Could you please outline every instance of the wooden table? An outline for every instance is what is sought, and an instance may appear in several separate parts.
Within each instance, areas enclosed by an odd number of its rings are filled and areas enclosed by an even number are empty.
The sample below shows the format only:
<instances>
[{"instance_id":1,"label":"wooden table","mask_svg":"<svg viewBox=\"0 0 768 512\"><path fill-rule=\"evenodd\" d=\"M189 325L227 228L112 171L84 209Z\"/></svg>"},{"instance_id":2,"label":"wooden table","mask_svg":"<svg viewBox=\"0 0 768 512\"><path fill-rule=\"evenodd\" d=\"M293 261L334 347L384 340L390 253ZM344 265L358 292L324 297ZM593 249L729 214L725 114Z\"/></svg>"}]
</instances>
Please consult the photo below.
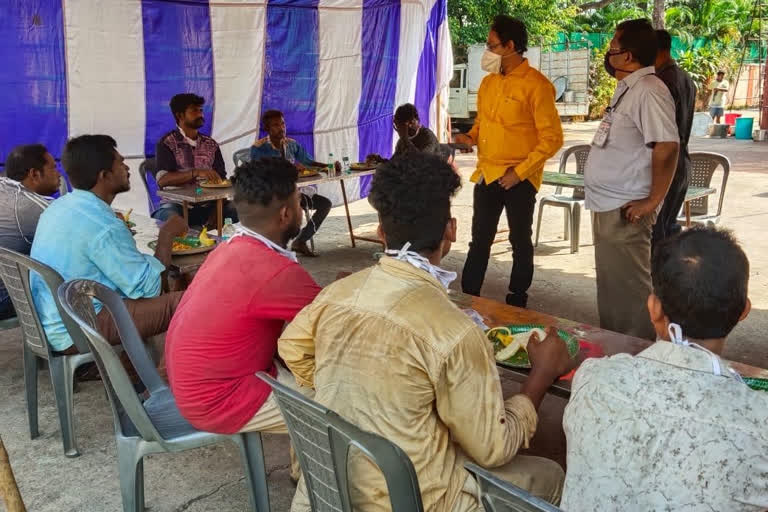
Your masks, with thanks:
<instances>
[{"instance_id":1,"label":"wooden table","mask_svg":"<svg viewBox=\"0 0 768 512\"><path fill-rule=\"evenodd\" d=\"M138 250L145 254L154 254L154 249L149 248L149 243L158 240L159 229L163 222L155 219L138 214L132 213L129 219L136 224L134 238ZM195 273L203 263L209 252L191 255L179 256L172 256L172 264L178 268L181 274L186 275Z\"/></svg>"},{"instance_id":2,"label":"wooden table","mask_svg":"<svg viewBox=\"0 0 768 512\"><path fill-rule=\"evenodd\" d=\"M545 171L543 174L543 183L547 185L570 188L584 188L584 175ZM691 227L691 209L690 202L716 193L716 188L700 187L689 186L684 201L684 209L686 220L686 227Z\"/></svg>"},{"instance_id":3,"label":"wooden table","mask_svg":"<svg viewBox=\"0 0 768 512\"><path fill-rule=\"evenodd\" d=\"M215 200L217 204L217 233L221 233L223 225L223 201L233 199L234 191L232 187L220 188L203 188L201 194L196 194L197 185L191 184L176 188L166 188L158 191L158 195L165 199L181 203L185 220L188 220L188 209L190 204L196 204ZM349 174L341 174L329 177L325 172L313 177L299 179L297 185L301 187L338 181L341 189L352 247L356 247L356 240L361 240L383 244L379 238L372 238L355 234L350 216L344 180L371 175L375 173L375 169L356 171Z\"/></svg>"},{"instance_id":4,"label":"wooden table","mask_svg":"<svg viewBox=\"0 0 768 512\"><path fill-rule=\"evenodd\" d=\"M494 327L511 324L538 324L555 327L571 333L579 339L598 345L606 356L622 353L635 355L652 345L651 341L628 336L599 328L591 325L560 318L543 313L511 306L490 299L451 292L452 300L461 307L474 309L483 317L487 326ZM729 366L745 377L768 379L768 370L763 369L740 363L728 362ZM511 368L498 364L502 378L506 376L517 382L524 382L530 370ZM570 397L571 380L557 380L550 389L551 393L566 399Z\"/></svg>"}]
</instances>

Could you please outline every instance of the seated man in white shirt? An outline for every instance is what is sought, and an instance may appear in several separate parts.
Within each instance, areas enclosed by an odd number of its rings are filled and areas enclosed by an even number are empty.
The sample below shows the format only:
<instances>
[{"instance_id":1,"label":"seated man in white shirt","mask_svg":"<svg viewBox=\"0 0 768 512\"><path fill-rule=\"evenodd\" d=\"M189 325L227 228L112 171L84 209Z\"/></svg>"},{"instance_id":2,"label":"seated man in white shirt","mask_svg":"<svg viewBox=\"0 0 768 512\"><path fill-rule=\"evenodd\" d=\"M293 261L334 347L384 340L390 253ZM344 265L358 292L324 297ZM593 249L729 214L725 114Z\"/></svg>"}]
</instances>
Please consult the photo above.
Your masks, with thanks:
<instances>
[{"instance_id":1,"label":"seated man in white shirt","mask_svg":"<svg viewBox=\"0 0 768 512\"><path fill-rule=\"evenodd\" d=\"M567 439L567 474L561 505L568 512L594 511L672 510L677 511L765 511L768 507L768 393L751 390L717 355L723 350L726 336L751 310L747 292L749 268L747 257L729 233L712 229L696 228L658 244L652 262L653 291L648 300L648 307L659 341L635 357L625 354L585 361L574 377L571 398L564 415L564 428Z\"/></svg>"}]
</instances>

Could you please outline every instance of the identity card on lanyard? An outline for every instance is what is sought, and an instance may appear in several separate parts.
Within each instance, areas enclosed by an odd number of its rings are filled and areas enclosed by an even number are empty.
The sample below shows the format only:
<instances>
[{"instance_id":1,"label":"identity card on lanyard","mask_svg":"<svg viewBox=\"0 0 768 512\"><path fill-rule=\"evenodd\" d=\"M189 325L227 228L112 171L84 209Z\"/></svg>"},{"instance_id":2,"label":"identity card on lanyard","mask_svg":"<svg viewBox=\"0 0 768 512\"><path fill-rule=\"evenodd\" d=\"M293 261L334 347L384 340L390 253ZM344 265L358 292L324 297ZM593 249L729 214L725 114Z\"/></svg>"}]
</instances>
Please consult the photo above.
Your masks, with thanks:
<instances>
[{"instance_id":1,"label":"identity card on lanyard","mask_svg":"<svg viewBox=\"0 0 768 512\"><path fill-rule=\"evenodd\" d=\"M603 118L592 140L592 145L599 147L604 147L607 142L615 111L625 95L629 90L627 87L620 95L613 105L607 107Z\"/></svg>"}]
</instances>

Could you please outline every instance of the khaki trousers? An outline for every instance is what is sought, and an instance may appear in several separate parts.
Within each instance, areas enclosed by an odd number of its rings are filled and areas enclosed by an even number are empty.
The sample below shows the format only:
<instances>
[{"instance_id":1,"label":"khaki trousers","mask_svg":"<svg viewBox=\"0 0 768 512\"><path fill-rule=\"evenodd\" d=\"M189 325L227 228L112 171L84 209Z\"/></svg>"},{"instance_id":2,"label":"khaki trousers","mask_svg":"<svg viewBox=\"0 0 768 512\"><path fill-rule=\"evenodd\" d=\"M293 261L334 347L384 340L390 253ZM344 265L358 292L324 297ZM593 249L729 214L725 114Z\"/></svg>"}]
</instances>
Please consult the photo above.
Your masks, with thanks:
<instances>
[{"instance_id":1,"label":"khaki trousers","mask_svg":"<svg viewBox=\"0 0 768 512\"><path fill-rule=\"evenodd\" d=\"M624 334L641 338L654 339L655 333L650 321L647 305L648 298L652 291L651 272L651 237L656 215L648 216L633 224L625 220L620 209L606 212L592 212L592 221L595 250L595 258L598 308L601 328Z\"/></svg>"}]
</instances>

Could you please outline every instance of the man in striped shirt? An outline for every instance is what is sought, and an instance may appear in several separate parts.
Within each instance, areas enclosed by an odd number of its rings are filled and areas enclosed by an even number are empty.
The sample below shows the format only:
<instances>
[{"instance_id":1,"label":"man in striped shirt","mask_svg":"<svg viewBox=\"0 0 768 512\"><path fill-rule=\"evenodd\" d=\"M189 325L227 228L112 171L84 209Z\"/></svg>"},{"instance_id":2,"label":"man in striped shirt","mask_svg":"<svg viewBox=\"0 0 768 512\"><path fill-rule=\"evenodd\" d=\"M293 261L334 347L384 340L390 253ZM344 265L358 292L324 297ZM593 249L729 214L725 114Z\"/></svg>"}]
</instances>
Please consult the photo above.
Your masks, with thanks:
<instances>
[{"instance_id":1,"label":"man in striped shirt","mask_svg":"<svg viewBox=\"0 0 768 512\"><path fill-rule=\"evenodd\" d=\"M0 246L27 255L29 254L39 217L48 204L51 196L59 189L60 177L54 158L43 145L34 144L15 147L9 154L5 163L4 176L0 176ZM16 316L9 296L1 280L0 282L0 320Z\"/></svg>"}]
</instances>

